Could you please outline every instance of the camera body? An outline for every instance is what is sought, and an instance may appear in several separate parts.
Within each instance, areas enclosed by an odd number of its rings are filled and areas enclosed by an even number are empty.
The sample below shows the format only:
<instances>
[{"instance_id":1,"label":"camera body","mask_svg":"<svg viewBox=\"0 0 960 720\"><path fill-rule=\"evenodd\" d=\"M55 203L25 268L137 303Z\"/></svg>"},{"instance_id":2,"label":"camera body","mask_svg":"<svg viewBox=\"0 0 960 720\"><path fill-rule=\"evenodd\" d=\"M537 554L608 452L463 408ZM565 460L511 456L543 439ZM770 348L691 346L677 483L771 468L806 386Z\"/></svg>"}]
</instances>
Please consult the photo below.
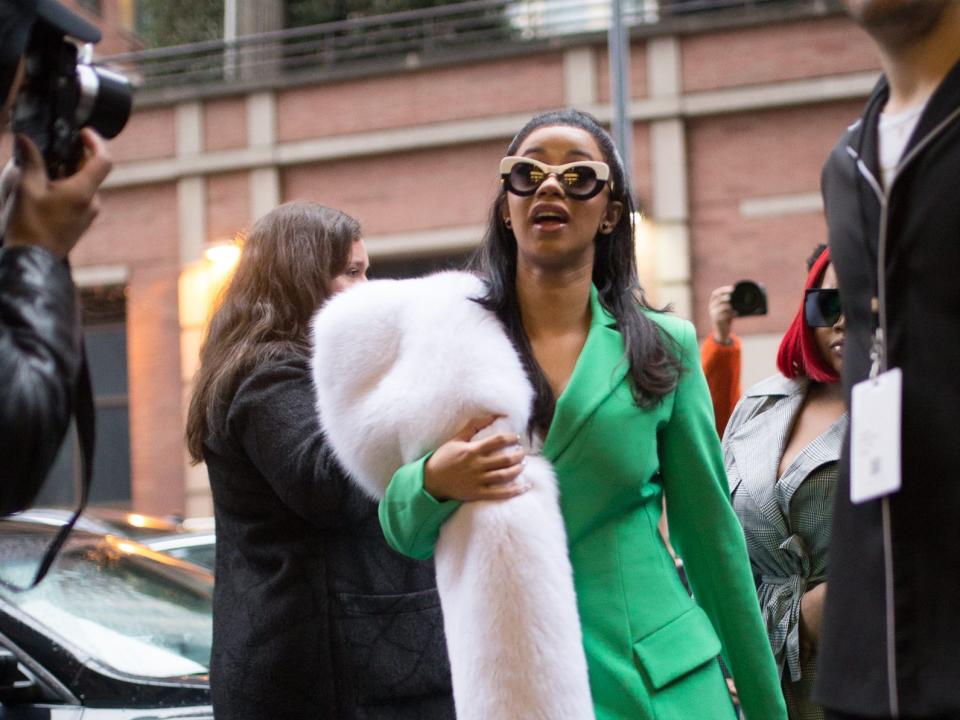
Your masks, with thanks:
<instances>
[{"instance_id":1,"label":"camera body","mask_svg":"<svg viewBox=\"0 0 960 720\"><path fill-rule=\"evenodd\" d=\"M79 136L81 128L89 126L108 139L116 136L123 128L129 118L132 102L132 88L123 76L78 60L78 46L66 40L63 34L48 24L38 22L34 26L25 55L25 83L17 97L13 112L12 127L15 132L27 134L44 156L49 178L63 178L75 172L83 156L83 146Z\"/></svg>"},{"instance_id":2,"label":"camera body","mask_svg":"<svg viewBox=\"0 0 960 720\"><path fill-rule=\"evenodd\" d=\"M740 317L747 316L764 315L768 312L766 291L763 285L751 280L740 280L734 286L730 298L730 302L734 315Z\"/></svg>"}]
</instances>

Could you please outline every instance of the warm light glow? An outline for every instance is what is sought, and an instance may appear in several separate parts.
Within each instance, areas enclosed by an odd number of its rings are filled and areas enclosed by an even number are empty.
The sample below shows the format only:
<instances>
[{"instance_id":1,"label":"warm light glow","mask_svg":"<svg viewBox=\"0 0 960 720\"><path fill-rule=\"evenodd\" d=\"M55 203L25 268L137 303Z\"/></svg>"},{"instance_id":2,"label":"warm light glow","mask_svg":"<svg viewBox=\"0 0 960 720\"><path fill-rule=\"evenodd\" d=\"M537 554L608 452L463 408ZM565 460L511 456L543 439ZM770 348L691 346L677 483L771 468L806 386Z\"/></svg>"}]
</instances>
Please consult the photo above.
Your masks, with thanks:
<instances>
[{"instance_id":1,"label":"warm light glow","mask_svg":"<svg viewBox=\"0 0 960 720\"><path fill-rule=\"evenodd\" d=\"M142 515L135 513L129 513L126 518L128 523L132 526L142 528L147 526L148 522L146 518Z\"/></svg>"},{"instance_id":2,"label":"warm light glow","mask_svg":"<svg viewBox=\"0 0 960 720\"><path fill-rule=\"evenodd\" d=\"M235 243L229 242L210 244L204 251L204 258L215 266L216 270L232 270L238 261L240 254L240 247Z\"/></svg>"},{"instance_id":3,"label":"warm light glow","mask_svg":"<svg viewBox=\"0 0 960 720\"><path fill-rule=\"evenodd\" d=\"M230 240L207 244L202 258L185 266L181 273L179 284L179 297L180 323L182 328L202 328L212 312L217 296L228 281L239 260L241 249L239 243Z\"/></svg>"},{"instance_id":4,"label":"warm light glow","mask_svg":"<svg viewBox=\"0 0 960 720\"><path fill-rule=\"evenodd\" d=\"M657 290L656 245L655 237L656 229L649 217L640 212L635 212L633 216L634 226L635 254L638 276L649 300L655 301Z\"/></svg>"},{"instance_id":5,"label":"warm light glow","mask_svg":"<svg viewBox=\"0 0 960 720\"><path fill-rule=\"evenodd\" d=\"M130 554L136 554L138 551L138 547L128 542L120 541L116 543L116 548L125 553Z\"/></svg>"}]
</instances>

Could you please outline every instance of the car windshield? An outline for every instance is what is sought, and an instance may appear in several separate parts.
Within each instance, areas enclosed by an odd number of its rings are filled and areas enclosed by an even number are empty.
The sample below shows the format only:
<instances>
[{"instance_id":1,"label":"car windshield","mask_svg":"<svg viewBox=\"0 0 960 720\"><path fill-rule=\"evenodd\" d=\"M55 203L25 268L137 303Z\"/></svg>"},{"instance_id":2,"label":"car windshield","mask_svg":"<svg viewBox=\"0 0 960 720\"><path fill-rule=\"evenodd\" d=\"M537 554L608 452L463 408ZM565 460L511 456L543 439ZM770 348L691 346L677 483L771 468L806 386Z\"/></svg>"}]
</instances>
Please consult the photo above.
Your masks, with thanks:
<instances>
[{"instance_id":1,"label":"car windshield","mask_svg":"<svg viewBox=\"0 0 960 720\"><path fill-rule=\"evenodd\" d=\"M156 678L207 674L211 648L213 581L208 573L120 537L77 532L70 537L46 578L36 588L18 593L0 585L0 598L34 619L66 646L72 647L121 672ZM23 586L30 581L51 538L50 529L0 522L0 580Z\"/></svg>"},{"instance_id":2,"label":"car windshield","mask_svg":"<svg viewBox=\"0 0 960 720\"><path fill-rule=\"evenodd\" d=\"M213 572L215 565L215 546L212 544L187 546L180 548L173 548L166 552L179 559L199 565Z\"/></svg>"}]
</instances>

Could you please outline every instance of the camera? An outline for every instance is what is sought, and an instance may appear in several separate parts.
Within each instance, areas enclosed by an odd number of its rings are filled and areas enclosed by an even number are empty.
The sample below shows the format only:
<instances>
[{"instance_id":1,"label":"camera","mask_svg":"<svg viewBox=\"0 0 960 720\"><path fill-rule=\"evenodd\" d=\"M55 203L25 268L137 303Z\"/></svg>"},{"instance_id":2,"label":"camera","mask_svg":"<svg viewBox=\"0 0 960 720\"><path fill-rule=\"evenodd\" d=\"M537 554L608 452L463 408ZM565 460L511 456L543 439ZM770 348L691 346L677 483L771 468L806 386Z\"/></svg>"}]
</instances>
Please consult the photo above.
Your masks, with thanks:
<instances>
[{"instance_id":1,"label":"camera","mask_svg":"<svg viewBox=\"0 0 960 720\"><path fill-rule=\"evenodd\" d=\"M63 178L75 172L83 156L83 146L78 133L84 127L90 127L107 139L115 137L122 130L130 115L132 102L132 88L124 76L78 59L78 46L65 39L63 32L44 22L36 22L25 55L25 83L17 97L12 119L13 131L28 135L42 153L50 178Z\"/></svg>"},{"instance_id":2,"label":"camera","mask_svg":"<svg viewBox=\"0 0 960 720\"><path fill-rule=\"evenodd\" d=\"M741 280L735 284L731 293L730 303L735 316L742 316L765 315L767 311L767 295L762 285L751 280Z\"/></svg>"}]
</instances>

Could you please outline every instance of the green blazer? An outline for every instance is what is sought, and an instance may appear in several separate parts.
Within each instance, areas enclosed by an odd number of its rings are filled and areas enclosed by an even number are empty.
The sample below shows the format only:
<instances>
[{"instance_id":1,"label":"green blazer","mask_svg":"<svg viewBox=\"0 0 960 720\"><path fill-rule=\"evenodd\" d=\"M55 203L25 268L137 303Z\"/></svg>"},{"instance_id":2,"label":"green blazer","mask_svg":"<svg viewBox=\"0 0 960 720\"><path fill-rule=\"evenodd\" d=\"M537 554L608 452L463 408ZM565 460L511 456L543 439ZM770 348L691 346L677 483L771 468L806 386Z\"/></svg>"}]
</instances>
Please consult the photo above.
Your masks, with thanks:
<instances>
[{"instance_id":1,"label":"green blazer","mask_svg":"<svg viewBox=\"0 0 960 720\"><path fill-rule=\"evenodd\" d=\"M629 385L623 340L612 317L600 304L595 287L591 293L592 321L588 337L566 389L558 399L555 415L541 451L552 462L557 476L597 720L730 720L735 716L716 656L721 653L733 673L747 720L785 720L786 713L774 662L761 619L742 531L729 502L722 456L692 324L672 316L650 312L649 317L673 340L685 368L676 389L650 410L635 407ZM421 559L431 556L443 521L460 505L457 501L438 502L423 489L423 459L398 469L380 506L380 519L387 541L401 553ZM672 541L682 557L697 602L687 593L657 530L665 495Z\"/></svg>"}]
</instances>

